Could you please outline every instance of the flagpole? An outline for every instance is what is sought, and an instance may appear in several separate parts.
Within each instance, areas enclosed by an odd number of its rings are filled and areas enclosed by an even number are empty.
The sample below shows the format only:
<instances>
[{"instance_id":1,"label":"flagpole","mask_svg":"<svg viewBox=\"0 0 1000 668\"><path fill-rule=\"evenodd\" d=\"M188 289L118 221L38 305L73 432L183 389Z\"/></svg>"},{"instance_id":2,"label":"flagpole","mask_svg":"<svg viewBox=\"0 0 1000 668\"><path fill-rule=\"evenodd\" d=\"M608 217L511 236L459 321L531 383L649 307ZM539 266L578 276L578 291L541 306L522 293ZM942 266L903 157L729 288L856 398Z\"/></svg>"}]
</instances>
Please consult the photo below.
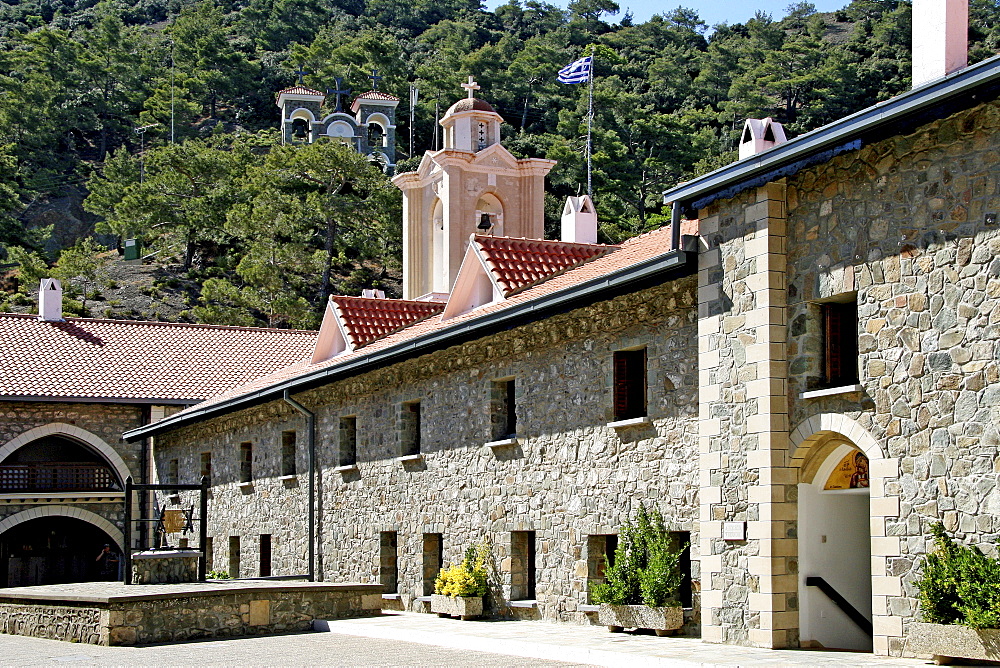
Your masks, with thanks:
<instances>
[{"instance_id":1,"label":"flagpole","mask_svg":"<svg viewBox=\"0 0 1000 668\"><path fill-rule=\"evenodd\" d=\"M589 91L588 113L587 134L587 193L592 199L592 168L591 164L592 152L592 132L593 110L593 79L594 61L592 56L588 75Z\"/></svg>"}]
</instances>

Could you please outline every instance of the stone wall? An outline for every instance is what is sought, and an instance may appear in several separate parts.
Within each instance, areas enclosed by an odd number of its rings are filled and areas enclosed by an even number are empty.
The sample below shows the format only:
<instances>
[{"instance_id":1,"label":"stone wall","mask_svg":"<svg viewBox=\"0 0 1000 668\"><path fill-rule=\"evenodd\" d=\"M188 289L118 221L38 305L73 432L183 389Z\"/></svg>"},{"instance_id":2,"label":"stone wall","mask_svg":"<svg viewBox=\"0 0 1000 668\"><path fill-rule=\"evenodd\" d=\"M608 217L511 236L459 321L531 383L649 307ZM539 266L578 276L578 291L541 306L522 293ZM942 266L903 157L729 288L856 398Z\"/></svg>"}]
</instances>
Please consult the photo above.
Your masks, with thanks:
<instances>
[{"instance_id":1,"label":"stone wall","mask_svg":"<svg viewBox=\"0 0 1000 668\"><path fill-rule=\"evenodd\" d=\"M578 606L587 602L588 535L615 533L642 503L660 508L672 530L692 532L697 559L696 369L693 277L606 301L297 395L296 399L317 413L321 508L319 518L321 571L325 580L377 582L387 566L380 561L380 532L397 531L399 592L406 607L419 609L416 597L423 595L423 533L442 533L444 563L457 561L471 542L490 541L507 597L511 586L511 531L536 532L536 594L542 618L586 622ZM157 442L157 467L162 471L170 459L178 458L183 477L190 477L202 451L212 451L213 489L210 511L215 568L227 564L228 534L240 535L241 563L255 565L259 533L272 534L275 575L306 569L305 475L292 482L279 480L281 431L298 429L299 472L305 472L303 418L278 401L162 435ZM617 430L606 425L612 421L612 359L614 350L647 347L649 424ZM493 449L484 445L493 438L491 410L495 381L514 377L518 443ZM400 416L402 403L420 401L422 461L401 462ZM340 417L357 416L357 471L336 472ZM253 442L254 485L237 487L239 443Z\"/></svg>"},{"instance_id":2,"label":"stone wall","mask_svg":"<svg viewBox=\"0 0 1000 668\"><path fill-rule=\"evenodd\" d=\"M798 639L797 486L831 437L863 449L871 460L872 578L876 652L900 654L907 625L918 616L913 583L921 556L928 552L928 523L940 520L960 539L992 552L1000 529L1000 435L1000 260L1000 230L995 215L1000 209L997 173L1000 106L990 101L901 136L870 144L766 187L750 190L700 212L704 248L700 257L699 334L701 376L702 494L702 564L705 637L719 641L794 647ZM815 397L801 395L820 386L821 335L818 303L857 295L860 391ZM722 521L748 521L747 541L722 541Z\"/></svg>"},{"instance_id":3,"label":"stone wall","mask_svg":"<svg viewBox=\"0 0 1000 668\"><path fill-rule=\"evenodd\" d=\"M0 633L92 644L108 644L108 635L106 624L107 612L95 606L82 605L70 608L65 606L39 604L28 607L18 604L0 603Z\"/></svg>"}]
</instances>

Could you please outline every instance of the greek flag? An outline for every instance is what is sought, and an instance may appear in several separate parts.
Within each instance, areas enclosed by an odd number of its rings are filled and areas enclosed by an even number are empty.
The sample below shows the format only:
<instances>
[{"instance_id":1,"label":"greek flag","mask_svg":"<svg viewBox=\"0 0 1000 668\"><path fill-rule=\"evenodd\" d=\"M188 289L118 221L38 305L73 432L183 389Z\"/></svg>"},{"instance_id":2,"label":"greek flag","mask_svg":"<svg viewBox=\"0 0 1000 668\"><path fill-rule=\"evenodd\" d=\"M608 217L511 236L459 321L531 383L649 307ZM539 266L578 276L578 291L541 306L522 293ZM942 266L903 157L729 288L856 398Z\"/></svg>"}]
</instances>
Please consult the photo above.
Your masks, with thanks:
<instances>
[{"instance_id":1,"label":"greek flag","mask_svg":"<svg viewBox=\"0 0 1000 668\"><path fill-rule=\"evenodd\" d=\"M574 62L560 70L558 74L558 81L565 84L574 84L587 82L590 75L592 60L592 56L587 56Z\"/></svg>"}]
</instances>

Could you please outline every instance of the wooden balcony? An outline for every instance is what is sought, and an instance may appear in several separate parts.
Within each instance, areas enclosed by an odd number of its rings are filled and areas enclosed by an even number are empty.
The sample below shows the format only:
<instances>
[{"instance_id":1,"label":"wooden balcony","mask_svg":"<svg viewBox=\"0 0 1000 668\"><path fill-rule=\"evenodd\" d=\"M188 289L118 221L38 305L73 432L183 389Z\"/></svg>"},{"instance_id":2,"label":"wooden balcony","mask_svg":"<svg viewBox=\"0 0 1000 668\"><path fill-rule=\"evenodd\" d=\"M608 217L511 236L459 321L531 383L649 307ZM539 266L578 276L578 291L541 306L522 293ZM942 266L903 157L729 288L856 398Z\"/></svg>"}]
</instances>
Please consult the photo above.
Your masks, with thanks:
<instances>
[{"instance_id":1,"label":"wooden balcony","mask_svg":"<svg viewBox=\"0 0 1000 668\"><path fill-rule=\"evenodd\" d=\"M121 491L121 489L111 469L104 465L84 463L41 462L7 465L0 466L0 494L20 493Z\"/></svg>"}]
</instances>

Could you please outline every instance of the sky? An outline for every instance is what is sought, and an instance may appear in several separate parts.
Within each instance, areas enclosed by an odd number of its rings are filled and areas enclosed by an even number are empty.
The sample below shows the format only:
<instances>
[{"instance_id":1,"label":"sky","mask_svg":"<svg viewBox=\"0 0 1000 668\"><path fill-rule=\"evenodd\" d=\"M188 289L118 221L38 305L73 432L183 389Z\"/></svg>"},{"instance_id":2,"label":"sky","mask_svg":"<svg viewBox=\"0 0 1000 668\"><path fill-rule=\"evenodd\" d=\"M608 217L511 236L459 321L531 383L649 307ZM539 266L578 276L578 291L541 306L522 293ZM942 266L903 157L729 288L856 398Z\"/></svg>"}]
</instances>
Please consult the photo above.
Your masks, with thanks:
<instances>
[{"instance_id":1,"label":"sky","mask_svg":"<svg viewBox=\"0 0 1000 668\"><path fill-rule=\"evenodd\" d=\"M719 23L743 23L752 18L757 10L762 10L770 14L777 21L786 15L785 9L795 0L669 0L665 2L654 0L617 0L622 12L617 15L604 18L610 22L620 19L626 10L632 10L635 24L645 22L654 14L661 14L670 11L678 6L682 6L696 10L703 21L710 26ZM810 0L819 12L828 12L843 8L849 4L850 0ZM491 10L502 4L506 4L507 0L485 0L486 7ZM567 5L567 0L545 0L562 7Z\"/></svg>"}]
</instances>

